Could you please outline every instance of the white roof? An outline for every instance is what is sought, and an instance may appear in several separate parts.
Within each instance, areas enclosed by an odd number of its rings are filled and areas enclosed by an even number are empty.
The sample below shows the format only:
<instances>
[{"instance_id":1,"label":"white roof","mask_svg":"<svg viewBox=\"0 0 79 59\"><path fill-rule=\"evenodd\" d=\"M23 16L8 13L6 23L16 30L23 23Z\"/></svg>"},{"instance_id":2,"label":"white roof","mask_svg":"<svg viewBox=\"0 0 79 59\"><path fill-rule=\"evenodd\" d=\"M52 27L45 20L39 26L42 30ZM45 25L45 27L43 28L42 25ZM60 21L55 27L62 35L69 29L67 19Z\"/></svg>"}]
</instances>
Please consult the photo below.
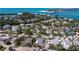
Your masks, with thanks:
<instances>
[{"instance_id":1,"label":"white roof","mask_svg":"<svg viewBox=\"0 0 79 59\"><path fill-rule=\"evenodd\" d=\"M72 47L72 42L69 40L62 40L61 45L62 45L64 46L62 47L68 49L71 45Z\"/></svg>"},{"instance_id":2,"label":"white roof","mask_svg":"<svg viewBox=\"0 0 79 59\"><path fill-rule=\"evenodd\" d=\"M73 36L68 36L69 39L73 40Z\"/></svg>"}]
</instances>

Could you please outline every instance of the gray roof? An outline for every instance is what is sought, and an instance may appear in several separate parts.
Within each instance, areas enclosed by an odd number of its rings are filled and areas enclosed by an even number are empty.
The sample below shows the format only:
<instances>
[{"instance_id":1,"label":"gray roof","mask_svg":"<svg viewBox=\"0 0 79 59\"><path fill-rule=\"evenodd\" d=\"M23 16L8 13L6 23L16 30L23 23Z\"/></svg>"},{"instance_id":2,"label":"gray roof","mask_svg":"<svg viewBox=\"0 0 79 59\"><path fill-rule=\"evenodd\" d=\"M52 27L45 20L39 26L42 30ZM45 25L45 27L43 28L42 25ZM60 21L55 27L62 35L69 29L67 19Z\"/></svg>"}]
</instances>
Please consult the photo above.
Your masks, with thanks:
<instances>
[{"instance_id":1,"label":"gray roof","mask_svg":"<svg viewBox=\"0 0 79 59\"><path fill-rule=\"evenodd\" d=\"M60 39L53 39L50 41L52 42L50 43L55 45L60 44Z\"/></svg>"},{"instance_id":2,"label":"gray roof","mask_svg":"<svg viewBox=\"0 0 79 59\"><path fill-rule=\"evenodd\" d=\"M43 44L43 40L45 39L42 38L38 38L37 37L36 42L38 45L42 45Z\"/></svg>"},{"instance_id":3,"label":"gray roof","mask_svg":"<svg viewBox=\"0 0 79 59\"><path fill-rule=\"evenodd\" d=\"M0 41L2 41L10 39L10 36L0 36Z\"/></svg>"},{"instance_id":4,"label":"gray roof","mask_svg":"<svg viewBox=\"0 0 79 59\"><path fill-rule=\"evenodd\" d=\"M73 40L74 45L79 45L79 41L77 40Z\"/></svg>"}]
</instances>

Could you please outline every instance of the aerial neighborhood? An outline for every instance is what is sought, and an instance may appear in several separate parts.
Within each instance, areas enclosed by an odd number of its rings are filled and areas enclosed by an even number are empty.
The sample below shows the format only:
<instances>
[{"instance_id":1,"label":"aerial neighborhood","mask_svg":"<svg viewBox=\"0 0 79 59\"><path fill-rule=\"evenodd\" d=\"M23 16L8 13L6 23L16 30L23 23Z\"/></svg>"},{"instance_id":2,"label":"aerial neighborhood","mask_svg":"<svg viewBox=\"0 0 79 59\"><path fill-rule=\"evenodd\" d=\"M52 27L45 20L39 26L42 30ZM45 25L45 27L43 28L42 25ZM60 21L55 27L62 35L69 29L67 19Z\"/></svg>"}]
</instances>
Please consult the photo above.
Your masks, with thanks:
<instances>
[{"instance_id":1,"label":"aerial neighborhood","mask_svg":"<svg viewBox=\"0 0 79 59\"><path fill-rule=\"evenodd\" d=\"M51 15L43 14L34 14L27 12L23 12L25 13L11 14L0 14L0 51L74 51L72 50L77 51L79 51L79 20L70 19L66 18L54 17L49 16Z\"/></svg>"}]
</instances>

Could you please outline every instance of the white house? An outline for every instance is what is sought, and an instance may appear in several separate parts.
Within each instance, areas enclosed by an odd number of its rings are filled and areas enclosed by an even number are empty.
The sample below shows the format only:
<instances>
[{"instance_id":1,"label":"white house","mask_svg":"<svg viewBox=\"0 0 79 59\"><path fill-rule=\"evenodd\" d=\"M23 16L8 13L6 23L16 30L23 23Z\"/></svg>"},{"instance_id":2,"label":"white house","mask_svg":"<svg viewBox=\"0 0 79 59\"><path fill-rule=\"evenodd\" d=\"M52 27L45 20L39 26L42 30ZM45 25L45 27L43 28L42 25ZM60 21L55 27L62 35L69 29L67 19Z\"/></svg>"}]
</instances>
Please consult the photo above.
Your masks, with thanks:
<instances>
[{"instance_id":1,"label":"white house","mask_svg":"<svg viewBox=\"0 0 79 59\"><path fill-rule=\"evenodd\" d=\"M12 30L13 32L17 32L18 26L12 26Z\"/></svg>"},{"instance_id":2,"label":"white house","mask_svg":"<svg viewBox=\"0 0 79 59\"><path fill-rule=\"evenodd\" d=\"M68 49L71 45L72 47L72 42L67 38L63 40L62 39L61 45L64 47L62 48Z\"/></svg>"}]
</instances>

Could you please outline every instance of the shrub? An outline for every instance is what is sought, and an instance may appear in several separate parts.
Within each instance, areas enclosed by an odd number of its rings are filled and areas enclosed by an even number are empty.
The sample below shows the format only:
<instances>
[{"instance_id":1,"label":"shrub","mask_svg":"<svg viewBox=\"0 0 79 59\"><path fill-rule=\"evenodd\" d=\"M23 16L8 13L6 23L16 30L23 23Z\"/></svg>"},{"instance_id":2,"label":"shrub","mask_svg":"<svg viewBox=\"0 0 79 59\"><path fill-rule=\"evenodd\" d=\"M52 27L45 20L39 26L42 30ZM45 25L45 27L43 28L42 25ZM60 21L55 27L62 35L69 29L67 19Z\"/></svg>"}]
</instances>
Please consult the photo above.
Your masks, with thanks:
<instances>
[{"instance_id":1,"label":"shrub","mask_svg":"<svg viewBox=\"0 0 79 59\"><path fill-rule=\"evenodd\" d=\"M22 36L21 38L17 38L15 41L15 45L18 46L22 45L21 44L22 39L23 41Z\"/></svg>"},{"instance_id":2,"label":"shrub","mask_svg":"<svg viewBox=\"0 0 79 59\"><path fill-rule=\"evenodd\" d=\"M4 44L8 45L13 44L9 41L4 41Z\"/></svg>"},{"instance_id":3,"label":"shrub","mask_svg":"<svg viewBox=\"0 0 79 59\"><path fill-rule=\"evenodd\" d=\"M7 48L1 45L0 46L0 51L3 51Z\"/></svg>"},{"instance_id":4,"label":"shrub","mask_svg":"<svg viewBox=\"0 0 79 59\"><path fill-rule=\"evenodd\" d=\"M45 30L43 29L41 29L39 33L40 34L46 34Z\"/></svg>"},{"instance_id":5,"label":"shrub","mask_svg":"<svg viewBox=\"0 0 79 59\"><path fill-rule=\"evenodd\" d=\"M37 41L36 40L34 37L32 40L32 44L33 44Z\"/></svg>"},{"instance_id":6,"label":"shrub","mask_svg":"<svg viewBox=\"0 0 79 59\"><path fill-rule=\"evenodd\" d=\"M28 28L26 32L27 34L28 35L33 35L33 34L30 28L29 29Z\"/></svg>"}]
</instances>

